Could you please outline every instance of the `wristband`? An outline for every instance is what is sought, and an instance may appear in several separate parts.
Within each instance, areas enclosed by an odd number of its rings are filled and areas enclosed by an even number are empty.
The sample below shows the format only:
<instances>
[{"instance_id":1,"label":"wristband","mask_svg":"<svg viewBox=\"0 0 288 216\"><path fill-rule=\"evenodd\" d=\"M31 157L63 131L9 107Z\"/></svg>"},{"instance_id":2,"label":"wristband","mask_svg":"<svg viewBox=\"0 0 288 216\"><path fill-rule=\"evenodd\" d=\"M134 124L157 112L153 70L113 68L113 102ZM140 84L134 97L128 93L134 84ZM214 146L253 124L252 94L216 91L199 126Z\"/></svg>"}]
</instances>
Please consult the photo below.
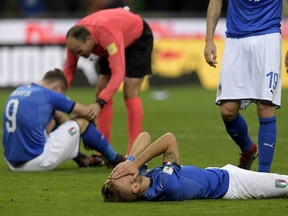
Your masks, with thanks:
<instances>
[{"instance_id":1,"label":"wristband","mask_svg":"<svg viewBox=\"0 0 288 216\"><path fill-rule=\"evenodd\" d=\"M101 98L97 98L95 102L98 103L101 108L102 109L106 102L102 99Z\"/></svg>"},{"instance_id":2,"label":"wristband","mask_svg":"<svg viewBox=\"0 0 288 216\"><path fill-rule=\"evenodd\" d=\"M178 167L176 168L181 168L181 166L175 162L165 162L161 165L164 166L173 166L171 165Z\"/></svg>"},{"instance_id":3,"label":"wristband","mask_svg":"<svg viewBox=\"0 0 288 216\"><path fill-rule=\"evenodd\" d=\"M131 162L135 160L135 157L131 155L128 155L126 160L131 161Z\"/></svg>"}]
</instances>

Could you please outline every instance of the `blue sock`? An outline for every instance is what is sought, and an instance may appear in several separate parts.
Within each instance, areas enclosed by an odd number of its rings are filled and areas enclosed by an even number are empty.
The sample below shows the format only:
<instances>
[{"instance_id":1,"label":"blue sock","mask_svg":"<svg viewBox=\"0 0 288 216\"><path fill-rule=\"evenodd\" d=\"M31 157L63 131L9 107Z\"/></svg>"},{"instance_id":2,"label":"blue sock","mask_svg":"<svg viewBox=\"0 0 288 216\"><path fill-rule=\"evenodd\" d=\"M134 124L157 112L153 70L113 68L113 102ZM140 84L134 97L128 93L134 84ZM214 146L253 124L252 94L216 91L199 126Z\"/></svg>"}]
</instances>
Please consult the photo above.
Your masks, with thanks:
<instances>
[{"instance_id":1,"label":"blue sock","mask_svg":"<svg viewBox=\"0 0 288 216\"><path fill-rule=\"evenodd\" d=\"M260 128L259 126L258 139L258 151L259 157L258 162L259 160L258 171L261 172L270 172L270 167L272 163L275 148L276 142L276 116L269 118L259 118Z\"/></svg>"},{"instance_id":2,"label":"blue sock","mask_svg":"<svg viewBox=\"0 0 288 216\"><path fill-rule=\"evenodd\" d=\"M88 146L90 148L96 150L104 155L104 156L107 160L112 161L116 158L118 154L108 142L102 133L100 133L93 124L90 123L87 128L85 132L83 133L82 137L84 144Z\"/></svg>"},{"instance_id":3,"label":"blue sock","mask_svg":"<svg viewBox=\"0 0 288 216\"><path fill-rule=\"evenodd\" d=\"M236 118L234 120L227 122L228 121L224 121L225 127L226 125L226 130L230 136L234 141L240 148L242 152L247 152L250 148L253 143L250 138L249 134L248 133L248 128L246 122L243 117L239 114L238 114Z\"/></svg>"}]
</instances>

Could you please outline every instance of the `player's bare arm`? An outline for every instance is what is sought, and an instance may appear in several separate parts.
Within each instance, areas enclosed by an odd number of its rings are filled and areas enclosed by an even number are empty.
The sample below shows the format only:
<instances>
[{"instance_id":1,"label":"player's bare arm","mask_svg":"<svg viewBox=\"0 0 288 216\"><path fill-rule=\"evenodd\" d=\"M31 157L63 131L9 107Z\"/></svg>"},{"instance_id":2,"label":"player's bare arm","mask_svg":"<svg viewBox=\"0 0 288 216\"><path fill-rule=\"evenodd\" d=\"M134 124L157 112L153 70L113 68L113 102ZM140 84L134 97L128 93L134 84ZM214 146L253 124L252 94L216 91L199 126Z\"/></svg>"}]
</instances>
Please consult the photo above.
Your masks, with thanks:
<instances>
[{"instance_id":1,"label":"player's bare arm","mask_svg":"<svg viewBox=\"0 0 288 216\"><path fill-rule=\"evenodd\" d=\"M206 32L205 45L204 54L206 62L212 67L216 67L217 61L217 53L216 46L214 42L214 35L218 21L220 17L222 8L223 2L222 0L211 0L208 7L206 21Z\"/></svg>"},{"instance_id":2,"label":"player's bare arm","mask_svg":"<svg viewBox=\"0 0 288 216\"><path fill-rule=\"evenodd\" d=\"M176 156L174 152L166 152L165 154L164 152L163 158L163 162L176 162Z\"/></svg>"},{"instance_id":3,"label":"player's bare arm","mask_svg":"<svg viewBox=\"0 0 288 216\"><path fill-rule=\"evenodd\" d=\"M179 161L179 153L178 146L175 135L169 132L163 135L146 148L135 160L135 162L139 168L140 167L146 163L153 158L160 155L160 154L164 154L165 156L165 153L172 152L175 154L175 162L178 163Z\"/></svg>"},{"instance_id":4,"label":"player's bare arm","mask_svg":"<svg viewBox=\"0 0 288 216\"><path fill-rule=\"evenodd\" d=\"M75 103L75 105L72 111L72 113L76 114L78 116L85 118L89 121L91 121L95 119L97 114L97 110L93 109L91 106L86 106L79 103Z\"/></svg>"},{"instance_id":5,"label":"player's bare arm","mask_svg":"<svg viewBox=\"0 0 288 216\"><path fill-rule=\"evenodd\" d=\"M133 165L133 169L137 168L137 170L143 165L153 158L160 155L161 154L169 153L170 156L172 151L175 156L175 162L179 164L179 153L178 146L175 135L171 133L166 133L150 145L142 152L140 154L131 164L132 167ZM121 177L125 175L127 175L126 171L121 169L121 170L116 169L113 173L111 173L110 177L116 179ZM137 176L137 174L136 174L132 177L131 181L134 181Z\"/></svg>"},{"instance_id":6,"label":"player's bare arm","mask_svg":"<svg viewBox=\"0 0 288 216\"><path fill-rule=\"evenodd\" d=\"M151 143L151 138L150 134L146 132L142 132L135 140L133 144L129 155L126 161L119 164L113 169L109 177L112 178L112 175L114 179L114 175L113 174L117 175L121 173L121 176L124 176L130 174L137 176L139 172L139 168L133 164L133 160L139 156Z\"/></svg>"},{"instance_id":7,"label":"player's bare arm","mask_svg":"<svg viewBox=\"0 0 288 216\"><path fill-rule=\"evenodd\" d=\"M137 158L151 143L151 137L149 133L147 132L142 132L135 140L131 149L130 154L132 156L135 158Z\"/></svg>"},{"instance_id":8,"label":"player's bare arm","mask_svg":"<svg viewBox=\"0 0 288 216\"><path fill-rule=\"evenodd\" d=\"M69 118L61 112L59 111L55 111L55 115L54 118L57 124L60 125L69 120Z\"/></svg>"},{"instance_id":9,"label":"player's bare arm","mask_svg":"<svg viewBox=\"0 0 288 216\"><path fill-rule=\"evenodd\" d=\"M97 124L97 118L99 114L101 109L102 109L99 103L93 103L89 105L90 113L91 111L91 116L93 115L94 117L90 117L92 118L91 121L93 121L96 126ZM94 112L94 115L93 114Z\"/></svg>"},{"instance_id":10,"label":"player's bare arm","mask_svg":"<svg viewBox=\"0 0 288 216\"><path fill-rule=\"evenodd\" d=\"M54 119L52 119L48 125L46 127L46 131L48 134L52 131L56 124L60 125L69 120L69 118L61 112L59 111L55 111Z\"/></svg>"}]
</instances>

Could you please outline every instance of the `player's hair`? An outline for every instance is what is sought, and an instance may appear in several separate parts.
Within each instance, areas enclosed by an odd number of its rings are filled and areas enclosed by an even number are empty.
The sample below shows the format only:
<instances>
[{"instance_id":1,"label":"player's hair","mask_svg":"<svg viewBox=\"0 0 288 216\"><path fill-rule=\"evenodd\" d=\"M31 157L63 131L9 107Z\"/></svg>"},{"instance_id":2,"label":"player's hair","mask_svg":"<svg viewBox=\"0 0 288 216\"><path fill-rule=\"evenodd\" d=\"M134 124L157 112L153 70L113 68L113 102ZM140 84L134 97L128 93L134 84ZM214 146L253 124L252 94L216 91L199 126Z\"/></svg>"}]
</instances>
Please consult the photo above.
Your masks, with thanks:
<instances>
[{"instance_id":1,"label":"player's hair","mask_svg":"<svg viewBox=\"0 0 288 216\"><path fill-rule=\"evenodd\" d=\"M66 35L66 40L69 37L75 38L76 39L84 43L85 43L87 36L91 35L87 28L83 26L75 26L71 28L70 28Z\"/></svg>"},{"instance_id":2,"label":"player's hair","mask_svg":"<svg viewBox=\"0 0 288 216\"><path fill-rule=\"evenodd\" d=\"M108 180L105 181L102 187L101 194L102 192L102 196L105 202L125 202L125 201L121 196L119 192L115 187L112 181L108 179Z\"/></svg>"},{"instance_id":3,"label":"player's hair","mask_svg":"<svg viewBox=\"0 0 288 216\"><path fill-rule=\"evenodd\" d=\"M136 193L131 194L127 193L127 191L123 192L125 191L120 192L120 188L117 189L116 185L114 184L113 180L107 179L104 183L101 191L103 199L106 202L131 202L136 201L139 197L140 196Z\"/></svg>"},{"instance_id":4,"label":"player's hair","mask_svg":"<svg viewBox=\"0 0 288 216\"><path fill-rule=\"evenodd\" d=\"M42 80L48 83L53 83L59 81L60 81L61 85L61 90L65 92L67 90L67 86L68 87L66 78L63 73L60 69L55 68L54 70L49 70L51 71L46 72Z\"/></svg>"}]
</instances>

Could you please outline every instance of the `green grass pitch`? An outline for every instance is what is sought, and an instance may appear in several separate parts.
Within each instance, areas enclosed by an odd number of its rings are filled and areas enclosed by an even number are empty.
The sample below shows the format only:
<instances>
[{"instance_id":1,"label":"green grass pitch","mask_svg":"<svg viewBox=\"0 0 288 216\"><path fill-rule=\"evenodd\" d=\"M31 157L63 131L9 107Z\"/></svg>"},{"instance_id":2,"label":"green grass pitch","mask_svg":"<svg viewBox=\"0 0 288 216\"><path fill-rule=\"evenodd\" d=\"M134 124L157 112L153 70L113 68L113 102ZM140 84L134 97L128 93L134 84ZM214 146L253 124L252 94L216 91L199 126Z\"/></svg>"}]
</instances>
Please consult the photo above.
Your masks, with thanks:
<instances>
[{"instance_id":1,"label":"green grass pitch","mask_svg":"<svg viewBox=\"0 0 288 216\"><path fill-rule=\"evenodd\" d=\"M238 200L234 201L220 200L197 200L178 202L103 203L100 192L102 184L111 171L105 167L97 168L78 168L73 161L68 161L52 172L38 172L18 173L9 171L4 161L2 144L0 147L0 215L7 216L21 215L25 216L40 215L52 216L56 215L99 216L124 216L185 215L219 215L223 216L238 215L263 215L288 215L288 199L248 200ZM181 87L169 87L153 88L141 93L144 109L144 115L143 130L150 132L153 140L164 133L169 131L174 133L178 139L181 164L196 165L203 168L209 166L223 166L228 163L237 165L239 150L226 133L220 117L218 106L214 105L215 91L205 90L198 86L185 86ZM282 106L277 115L278 132L276 148L271 172L288 173L288 129L287 125L288 119L288 91L284 90L282 96ZM114 116L112 128L112 145L120 153L125 154L127 143L126 112L121 92L114 95ZM74 88L67 93L69 97L87 105L94 100L94 88ZM243 114L247 121L251 138L257 142L258 124L255 104L251 104ZM1 89L0 103L1 111L11 89ZM163 91L169 97L165 100L154 100L152 95ZM155 166L160 164L162 158L152 159L150 166ZM257 171L257 162L253 163L252 169ZM83 152L90 154L96 153L87 151L82 148ZM1 137L2 141L2 120L1 122Z\"/></svg>"}]
</instances>

